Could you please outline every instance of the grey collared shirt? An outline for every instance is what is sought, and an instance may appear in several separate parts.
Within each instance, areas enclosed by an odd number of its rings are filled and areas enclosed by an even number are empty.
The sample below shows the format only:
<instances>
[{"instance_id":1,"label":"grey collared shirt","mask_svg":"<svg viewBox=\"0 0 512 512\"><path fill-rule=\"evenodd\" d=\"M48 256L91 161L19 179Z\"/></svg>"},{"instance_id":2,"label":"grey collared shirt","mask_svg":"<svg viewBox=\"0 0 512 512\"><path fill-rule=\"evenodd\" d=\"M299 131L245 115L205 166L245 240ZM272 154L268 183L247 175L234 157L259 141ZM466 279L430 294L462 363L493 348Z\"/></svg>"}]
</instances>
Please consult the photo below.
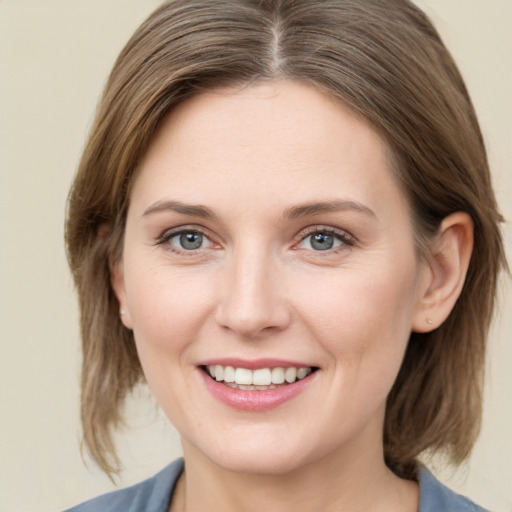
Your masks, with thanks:
<instances>
[{"instance_id":1,"label":"grey collared shirt","mask_svg":"<svg viewBox=\"0 0 512 512\"><path fill-rule=\"evenodd\" d=\"M184 459L178 459L172 463L154 476L142 482L127 488L115 491L99 496L67 510L64 512L168 512L169 507L175 485L184 468ZM425 467L419 467L420 500L418 512L488 512L476 505L468 499L455 493L439 482Z\"/></svg>"}]
</instances>

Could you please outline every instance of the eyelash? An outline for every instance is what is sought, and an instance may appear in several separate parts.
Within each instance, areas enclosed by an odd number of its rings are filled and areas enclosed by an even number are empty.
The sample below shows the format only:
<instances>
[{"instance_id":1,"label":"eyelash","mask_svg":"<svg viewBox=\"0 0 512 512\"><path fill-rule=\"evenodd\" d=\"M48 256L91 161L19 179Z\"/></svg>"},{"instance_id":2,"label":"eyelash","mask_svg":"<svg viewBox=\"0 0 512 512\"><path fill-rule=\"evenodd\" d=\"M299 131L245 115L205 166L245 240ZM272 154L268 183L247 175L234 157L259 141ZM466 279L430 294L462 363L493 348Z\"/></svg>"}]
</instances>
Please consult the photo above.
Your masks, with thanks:
<instances>
[{"instance_id":1,"label":"eyelash","mask_svg":"<svg viewBox=\"0 0 512 512\"><path fill-rule=\"evenodd\" d=\"M202 230L196 227L190 228L185 227L181 227L176 229L170 230L165 232L160 236L158 238L155 245L162 245L167 244L166 249L171 251L177 254L191 256L199 254L202 248L195 250L189 250L181 249L169 243L175 237L185 234L197 234L202 236L212 244L215 243L211 241L211 237Z\"/></svg>"},{"instance_id":2,"label":"eyelash","mask_svg":"<svg viewBox=\"0 0 512 512\"><path fill-rule=\"evenodd\" d=\"M356 239L345 231L326 226L312 226L301 231L296 237L293 246L293 250L301 250L301 248L296 246L314 235L319 234L331 236L341 243L338 247L321 250L307 250L319 256L325 256L345 250L355 245ZM210 244L215 245L210 236L202 230L196 227L182 227L171 230L165 232L157 238L155 245L167 245L166 249L181 255L193 256L199 254L202 248L195 250L187 250L179 248L169 243L173 238L185 234L199 234L209 241Z\"/></svg>"},{"instance_id":3,"label":"eyelash","mask_svg":"<svg viewBox=\"0 0 512 512\"><path fill-rule=\"evenodd\" d=\"M303 242L314 235L319 234L331 236L342 244L337 247L324 250L316 250L318 251L310 250L317 256L328 256L346 250L356 244L356 239L351 235L345 231L328 226L315 226L309 227L301 231L297 236L297 240L294 245L294 250L302 250L297 245L302 242Z\"/></svg>"}]
</instances>

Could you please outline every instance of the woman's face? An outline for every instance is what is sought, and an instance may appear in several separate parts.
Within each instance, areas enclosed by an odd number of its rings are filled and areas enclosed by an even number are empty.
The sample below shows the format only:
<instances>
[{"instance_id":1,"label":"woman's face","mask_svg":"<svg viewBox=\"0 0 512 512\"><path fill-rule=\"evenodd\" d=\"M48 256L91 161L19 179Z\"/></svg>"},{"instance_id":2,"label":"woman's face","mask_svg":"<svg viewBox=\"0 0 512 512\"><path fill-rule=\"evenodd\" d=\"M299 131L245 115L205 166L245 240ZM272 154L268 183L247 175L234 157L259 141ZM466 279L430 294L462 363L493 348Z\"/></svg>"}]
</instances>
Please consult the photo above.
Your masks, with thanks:
<instances>
[{"instance_id":1,"label":"woman's face","mask_svg":"<svg viewBox=\"0 0 512 512\"><path fill-rule=\"evenodd\" d=\"M260 473L283 473L328 457L361 461L382 458L382 430L386 397L397 375L411 330L421 314L419 304L428 282L428 268L416 255L409 205L390 170L388 147L376 131L355 114L310 87L289 81L271 85L255 85L239 91L222 90L200 95L179 106L163 122L142 162L132 190L122 260L114 269L113 283L120 301L125 325L133 330L145 376L160 405L181 434L186 456L207 459L225 469Z\"/></svg>"}]
</instances>

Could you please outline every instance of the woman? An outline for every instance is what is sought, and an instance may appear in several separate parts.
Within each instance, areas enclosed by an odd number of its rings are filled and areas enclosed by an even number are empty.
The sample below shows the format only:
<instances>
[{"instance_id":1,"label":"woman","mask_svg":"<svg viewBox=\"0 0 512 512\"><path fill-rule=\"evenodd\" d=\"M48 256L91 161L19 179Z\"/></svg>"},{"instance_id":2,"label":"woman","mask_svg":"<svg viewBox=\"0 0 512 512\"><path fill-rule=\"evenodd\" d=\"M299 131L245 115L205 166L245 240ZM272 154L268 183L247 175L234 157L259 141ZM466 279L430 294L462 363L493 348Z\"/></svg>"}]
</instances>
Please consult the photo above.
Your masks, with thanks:
<instances>
[{"instance_id":1,"label":"woman","mask_svg":"<svg viewBox=\"0 0 512 512\"><path fill-rule=\"evenodd\" d=\"M110 475L120 467L111 438L125 396L144 379L182 438L184 457L141 485L92 500L72 510L200 511L205 510L344 510L449 511L481 509L440 485L417 460L422 452L445 453L455 464L467 459L479 430L485 340L494 304L498 272L505 264L497 211L481 134L463 82L449 54L425 14L406 0L263 0L175 1L164 4L139 28L120 55L110 77L70 196L67 230L68 253L80 299L83 346L82 415L85 442L95 460Z\"/></svg>"}]
</instances>

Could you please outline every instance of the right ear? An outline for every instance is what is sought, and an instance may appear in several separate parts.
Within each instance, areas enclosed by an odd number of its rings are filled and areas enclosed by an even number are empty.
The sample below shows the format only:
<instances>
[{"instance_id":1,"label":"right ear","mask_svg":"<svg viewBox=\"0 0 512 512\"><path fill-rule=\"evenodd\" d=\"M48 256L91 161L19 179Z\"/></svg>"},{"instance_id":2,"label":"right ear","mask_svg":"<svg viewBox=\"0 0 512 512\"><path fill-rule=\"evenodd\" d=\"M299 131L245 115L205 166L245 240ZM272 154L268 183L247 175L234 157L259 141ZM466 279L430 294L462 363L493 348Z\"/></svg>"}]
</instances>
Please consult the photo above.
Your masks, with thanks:
<instances>
[{"instance_id":1,"label":"right ear","mask_svg":"<svg viewBox=\"0 0 512 512\"><path fill-rule=\"evenodd\" d=\"M125 285L124 280L124 272L122 260L117 259L109 261L110 276L110 280L112 288L118 300L120 309L119 312L121 321L126 328L131 329L133 328L131 317L127 302Z\"/></svg>"}]
</instances>

